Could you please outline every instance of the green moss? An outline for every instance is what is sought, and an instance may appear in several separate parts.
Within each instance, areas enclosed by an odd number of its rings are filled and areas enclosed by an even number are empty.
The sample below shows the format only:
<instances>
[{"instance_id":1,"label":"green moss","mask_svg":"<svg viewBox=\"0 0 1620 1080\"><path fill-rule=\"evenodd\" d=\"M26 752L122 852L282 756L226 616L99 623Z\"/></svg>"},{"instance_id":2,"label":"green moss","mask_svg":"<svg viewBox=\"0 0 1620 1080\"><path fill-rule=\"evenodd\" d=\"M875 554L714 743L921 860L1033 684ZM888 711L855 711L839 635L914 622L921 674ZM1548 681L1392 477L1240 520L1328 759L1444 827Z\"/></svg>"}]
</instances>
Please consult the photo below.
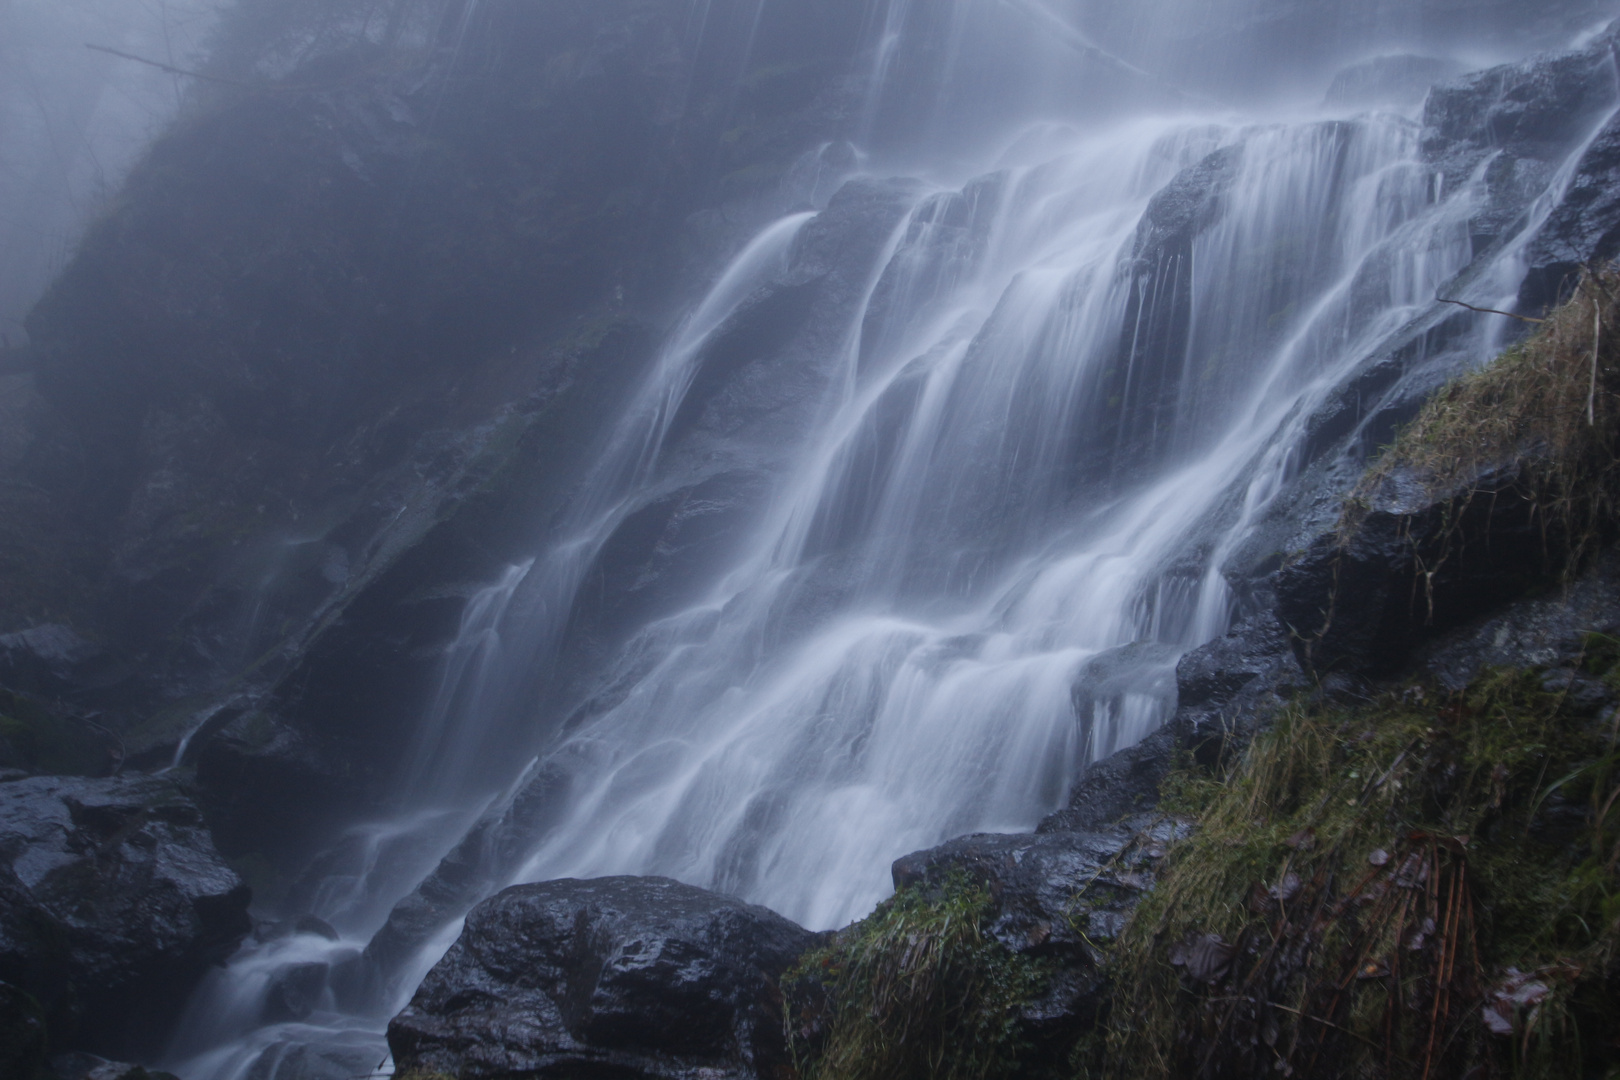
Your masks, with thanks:
<instances>
[{"instance_id":1,"label":"green moss","mask_svg":"<svg viewBox=\"0 0 1620 1080\"><path fill-rule=\"evenodd\" d=\"M1534 504L1557 537L1559 550L1548 552L1575 569L1612 527L1620 494L1620 284L1620 270L1584 275L1572 299L1551 313L1534 334L1480 370L1458 378L1436 393L1369 471L1347 501L1340 533L1352 535L1392 475L1415 476L1433 495L1461 494L1454 518L1476 497L1496 497L1505 482ZM1487 476L1486 490L1476 490Z\"/></svg>"},{"instance_id":2,"label":"green moss","mask_svg":"<svg viewBox=\"0 0 1620 1080\"><path fill-rule=\"evenodd\" d=\"M905 889L883 904L871 917L839 933L827 947L811 952L783 978L789 1039L804 1080L962 1080L1017 1076L1022 1043L1017 1017L1018 1007L1036 999L1048 974L1038 963L1008 951L985 932L994 909L989 894L956 876L940 890Z\"/></svg>"},{"instance_id":3,"label":"green moss","mask_svg":"<svg viewBox=\"0 0 1620 1080\"><path fill-rule=\"evenodd\" d=\"M1614 973L1620 930L1620 779L1614 735L1574 712L1531 671L1488 672L1460 695L1412 685L1360 708L1291 706L1227 776L1184 770L1166 787L1169 803L1200 821L1196 836L1172 850L1162 882L1134 916L1111 963L1118 982L1108 1043L1109 1074L1122 1077L1244 1076L1603 1076L1620 1063L1610 1027L1620 1008ZM1491 1034L1484 1013L1517 985L1527 1000L1502 1008L1513 1036ZM1585 658L1608 679L1616 674L1612 647Z\"/></svg>"}]
</instances>

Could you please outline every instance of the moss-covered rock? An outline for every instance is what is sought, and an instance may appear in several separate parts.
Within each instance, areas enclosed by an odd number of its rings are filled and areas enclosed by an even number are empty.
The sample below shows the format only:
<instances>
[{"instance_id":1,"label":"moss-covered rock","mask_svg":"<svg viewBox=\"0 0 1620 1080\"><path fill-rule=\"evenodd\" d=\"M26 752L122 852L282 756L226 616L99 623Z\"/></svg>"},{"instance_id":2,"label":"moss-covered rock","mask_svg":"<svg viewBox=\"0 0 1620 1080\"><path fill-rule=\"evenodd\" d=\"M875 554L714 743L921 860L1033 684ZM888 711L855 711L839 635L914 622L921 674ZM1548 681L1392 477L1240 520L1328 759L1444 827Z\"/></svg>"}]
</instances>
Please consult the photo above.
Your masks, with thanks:
<instances>
[{"instance_id":1,"label":"moss-covered rock","mask_svg":"<svg viewBox=\"0 0 1620 1080\"><path fill-rule=\"evenodd\" d=\"M1161 885L1138 911L1112 963L1119 982L1107 1062L1112 1076L1293 1076L1603 1076L1620 1065L1611 1022L1620 1006L1620 823L1613 641L1594 636L1579 670L1489 670L1459 694L1412 682L1358 706L1291 706L1226 777L1193 770L1172 779L1165 809L1198 820L1196 835L1170 851Z\"/></svg>"},{"instance_id":2,"label":"moss-covered rock","mask_svg":"<svg viewBox=\"0 0 1620 1080\"><path fill-rule=\"evenodd\" d=\"M782 980L788 1004L787 1026L801 1073L808 1080L976 1080L1027 1075L1029 1039L1019 1012L1038 1001L1055 972L1048 966L1008 948L990 933L997 909L990 892L959 872L937 885L920 884L901 890L868 918L837 934L827 946L808 953Z\"/></svg>"}]
</instances>

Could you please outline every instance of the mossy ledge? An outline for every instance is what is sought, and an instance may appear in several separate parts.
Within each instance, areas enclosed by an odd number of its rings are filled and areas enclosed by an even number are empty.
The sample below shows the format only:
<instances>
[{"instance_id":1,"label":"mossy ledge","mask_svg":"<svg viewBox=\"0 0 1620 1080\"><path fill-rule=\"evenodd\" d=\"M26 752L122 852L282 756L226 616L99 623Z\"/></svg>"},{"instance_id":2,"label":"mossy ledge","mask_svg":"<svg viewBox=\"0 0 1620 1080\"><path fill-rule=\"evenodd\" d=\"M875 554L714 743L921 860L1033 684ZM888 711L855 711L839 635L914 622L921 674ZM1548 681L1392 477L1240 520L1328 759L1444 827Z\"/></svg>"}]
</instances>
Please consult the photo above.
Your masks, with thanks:
<instances>
[{"instance_id":1,"label":"mossy ledge","mask_svg":"<svg viewBox=\"0 0 1620 1080\"><path fill-rule=\"evenodd\" d=\"M1457 378L1436 393L1371 467L1347 499L1339 530L1342 540L1349 541L1379 502L1407 498L1414 487L1423 498L1451 500L1434 561L1444 561L1452 552L1462 520L1473 503L1509 495L1526 500L1547 542L1545 555L1565 572L1578 569L1613 533L1620 496L1620 321L1620 272L1611 267L1583 272L1570 299L1537 324L1536 331L1480 370Z\"/></svg>"}]
</instances>

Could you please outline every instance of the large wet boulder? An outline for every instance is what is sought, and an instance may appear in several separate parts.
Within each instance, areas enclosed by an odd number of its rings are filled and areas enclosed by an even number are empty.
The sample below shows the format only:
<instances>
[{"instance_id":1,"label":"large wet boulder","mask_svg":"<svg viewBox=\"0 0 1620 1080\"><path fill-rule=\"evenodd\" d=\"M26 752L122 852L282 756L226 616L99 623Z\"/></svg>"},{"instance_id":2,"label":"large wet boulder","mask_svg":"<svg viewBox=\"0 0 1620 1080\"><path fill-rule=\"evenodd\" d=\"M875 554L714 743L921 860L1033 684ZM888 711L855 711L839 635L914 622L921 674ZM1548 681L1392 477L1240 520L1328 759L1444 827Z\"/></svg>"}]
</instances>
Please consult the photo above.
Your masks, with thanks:
<instances>
[{"instance_id":1,"label":"large wet boulder","mask_svg":"<svg viewBox=\"0 0 1620 1080\"><path fill-rule=\"evenodd\" d=\"M217 853L195 805L169 780L145 776L102 780L39 777L0 782L0 977L41 1004L54 1047L80 1049L125 1059L155 1056L172 1021L203 974L230 954L250 930L248 887Z\"/></svg>"},{"instance_id":2,"label":"large wet boulder","mask_svg":"<svg viewBox=\"0 0 1620 1080\"><path fill-rule=\"evenodd\" d=\"M776 980L816 939L812 933L767 910L662 878L612 878L589 881L566 880L510 888L473 910L460 939L427 978L409 1005L389 1026L388 1037L398 1070L448 1074L464 1080L512 1076L568 1078L595 1076L640 1080L748 1080L784 1076L789 1070Z\"/></svg>"}]
</instances>

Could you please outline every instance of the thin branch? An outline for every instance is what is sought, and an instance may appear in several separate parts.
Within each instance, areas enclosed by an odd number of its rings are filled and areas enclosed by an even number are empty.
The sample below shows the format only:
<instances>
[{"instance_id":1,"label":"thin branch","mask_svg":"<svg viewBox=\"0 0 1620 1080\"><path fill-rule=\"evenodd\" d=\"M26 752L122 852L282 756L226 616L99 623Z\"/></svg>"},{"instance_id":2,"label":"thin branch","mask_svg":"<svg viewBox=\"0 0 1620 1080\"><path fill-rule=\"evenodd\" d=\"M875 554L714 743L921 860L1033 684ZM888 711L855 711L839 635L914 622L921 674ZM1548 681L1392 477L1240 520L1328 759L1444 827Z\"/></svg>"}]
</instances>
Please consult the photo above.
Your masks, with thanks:
<instances>
[{"instance_id":1,"label":"thin branch","mask_svg":"<svg viewBox=\"0 0 1620 1080\"><path fill-rule=\"evenodd\" d=\"M1589 427L1595 427L1595 401L1599 371L1603 314L1603 307L1600 297L1593 296L1594 314L1594 340L1587 409Z\"/></svg>"},{"instance_id":2,"label":"thin branch","mask_svg":"<svg viewBox=\"0 0 1620 1080\"><path fill-rule=\"evenodd\" d=\"M85 42L85 48L149 66L167 73L247 90L275 93L315 92L337 88L355 83L364 73L357 74L347 79L324 83L289 85L247 81L211 75L182 68L108 47Z\"/></svg>"},{"instance_id":3,"label":"thin branch","mask_svg":"<svg viewBox=\"0 0 1620 1080\"><path fill-rule=\"evenodd\" d=\"M1395 1054L1390 1047L1381 1045L1355 1031L1318 1016L1307 1013L1299 1009L1268 1001L1268 1006L1339 1031L1376 1049L1385 1051L1406 1064L1416 1064Z\"/></svg>"},{"instance_id":4,"label":"thin branch","mask_svg":"<svg viewBox=\"0 0 1620 1080\"><path fill-rule=\"evenodd\" d=\"M1441 303L1457 305L1478 313L1500 315L1515 319L1523 322L1540 325L1545 323L1549 320L1532 318L1499 310L1479 307L1459 300L1436 297L1437 301Z\"/></svg>"},{"instance_id":5,"label":"thin branch","mask_svg":"<svg viewBox=\"0 0 1620 1080\"><path fill-rule=\"evenodd\" d=\"M170 74L249 89L277 89L179 68L168 64L124 52L108 47L85 42L85 48L153 67Z\"/></svg>"}]
</instances>

